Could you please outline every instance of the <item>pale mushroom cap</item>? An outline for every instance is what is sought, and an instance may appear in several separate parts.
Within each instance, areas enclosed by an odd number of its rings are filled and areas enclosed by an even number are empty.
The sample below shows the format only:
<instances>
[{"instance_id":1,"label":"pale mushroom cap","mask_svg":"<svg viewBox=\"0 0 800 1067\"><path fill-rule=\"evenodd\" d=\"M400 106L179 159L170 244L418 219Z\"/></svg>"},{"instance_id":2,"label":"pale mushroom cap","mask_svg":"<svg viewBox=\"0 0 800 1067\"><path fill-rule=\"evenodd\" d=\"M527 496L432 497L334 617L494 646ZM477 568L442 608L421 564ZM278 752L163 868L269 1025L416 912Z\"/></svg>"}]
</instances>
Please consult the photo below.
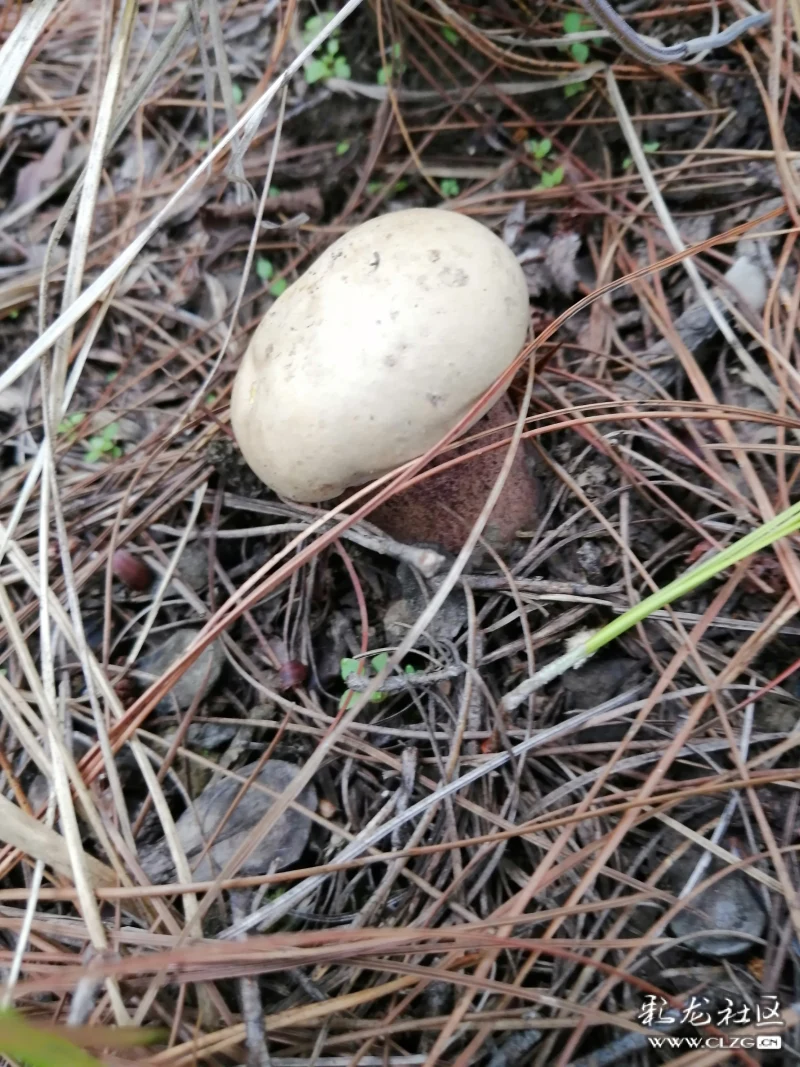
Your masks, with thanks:
<instances>
[{"instance_id":1,"label":"pale mushroom cap","mask_svg":"<svg viewBox=\"0 0 800 1067\"><path fill-rule=\"evenodd\" d=\"M512 361L525 342L529 316L528 292L523 272L511 251L485 226L457 213L436 209L413 209L384 215L358 226L337 241L274 303L251 339L235 381L231 409L232 427L245 459L260 479L283 496L307 502L329 499L423 453L447 432Z\"/></svg>"}]
</instances>

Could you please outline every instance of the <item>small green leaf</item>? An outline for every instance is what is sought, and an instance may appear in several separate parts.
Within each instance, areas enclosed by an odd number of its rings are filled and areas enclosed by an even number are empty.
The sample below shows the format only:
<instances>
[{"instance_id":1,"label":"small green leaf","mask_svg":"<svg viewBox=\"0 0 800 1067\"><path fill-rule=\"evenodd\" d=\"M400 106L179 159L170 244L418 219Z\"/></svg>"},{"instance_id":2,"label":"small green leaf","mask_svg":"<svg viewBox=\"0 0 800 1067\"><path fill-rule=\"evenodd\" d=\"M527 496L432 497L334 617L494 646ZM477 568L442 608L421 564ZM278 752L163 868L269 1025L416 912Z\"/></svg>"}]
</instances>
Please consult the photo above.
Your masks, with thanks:
<instances>
[{"instance_id":1,"label":"small green leaf","mask_svg":"<svg viewBox=\"0 0 800 1067\"><path fill-rule=\"evenodd\" d=\"M459 195L460 189L458 181L454 179L443 179L440 183L440 188L442 196L446 198L450 198Z\"/></svg>"},{"instance_id":2,"label":"small green leaf","mask_svg":"<svg viewBox=\"0 0 800 1067\"><path fill-rule=\"evenodd\" d=\"M217 398L217 394L211 391L206 398L206 405L211 406L216 403Z\"/></svg>"},{"instance_id":3,"label":"small green leaf","mask_svg":"<svg viewBox=\"0 0 800 1067\"><path fill-rule=\"evenodd\" d=\"M544 159L550 152L552 148L552 142L548 137L541 140L532 139L525 142L525 148L535 159L540 160Z\"/></svg>"},{"instance_id":4,"label":"small green leaf","mask_svg":"<svg viewBox=\"0 0 800 1067\"><path fill-rule=\"evenodd\" d=\"M544 188L552 188L558 186L563 181L564 175L564 166L559 166L550 172L543 172L541 178L541 183Z\"/></svg>"},{"instance_id":5,"label":"small green leaf","mask_svg":"<svg viewBox=\"0 0 800 1067\"><path fill-rule=\"evenodd\" d=\"M391 49L392 55L394 59L400 59L402 55L402 47L400 42L394 42Z\"/></svg>"},{"instance_id":6,"label":"small green leaf","mask_svg":"<svg viewBox=\"0 0 800 1067\"><path fill-rule=\"evenodd\" d=\"M106 443L102 437L94 436L89 438L86 444L86 452L85 457L86 461L91 463L98 462L102 457L105 451Z\"/></svg>"},{"instance_id":7,"label":"small green leaf","mask_svg":"<svg viewBox=\"0 0 800 1067\"><path fill-rule=\"evenodd\" d=\"M370 698L370 702L379 703L385 700L387 695L387 694L379 691L372 694Z\"/></svg>"},{"instance_id":8,"label":"small green leaf","mask_svg":"<svg viewBox=\"0 0 800 1067\"><path fill-rule=\"evenodd\" d=\"M405 179L400 179L395 183L394 188L394 192L397 194L402 193L408 186L408 181Z\"/></svg>"},{"instance_id":9,"label":"small green leaf","mask_svg":"<svg viewBox=\"0 0 800 1067\"><path fill-rule=\"evenodd\" d=\"M371 663L372 667L376 673L380 672L388 662L389 658L389 654L387 652L383 652L372 658Z\"/></svg>"},{"instance_id":10,"label":"small green leaf","mask_svg":"<svg viewBox=\"0 0 800 1067\"><path fill-rule=\"evenodd\" d=\"M257 257L255 267L258 278L263 282L268 282L274 273L274 266L268 258L259 256Z\"/></svg>"},{"instance_id":11,"label":"small green leaf","mask_svg":"<svg viewBox=\"0 0 800 1067\"><path fill-rule=\"evenodd\" d=\"M307 19L304 26L305 33L312 39L322 28L322 19L321 15L316 15Z\"/></svg>"},{"instance_id":12,"label":"small green leaf","mask_svg":"<svg viewBox=\"0 0 800 1067\"><path fill-rule=\"evenodd\" d=\"M335 151L337 156L341 156L346 154L350 148L350 141L342 141L337 144Z\"/></svg>"},{"instance_id":13,"label":"small green leaf","mask_svg":"<svg viewBox=\"0 0 800 1067\"><path fill-rule=\"evenodd\" d=\"M103 428L102 433L103 440L108 444L115 442L119 434L119 425L115 421Z\"/></svg>"},{"instance_id":14,"label":"small green leaf","mask_svg":"<svg viewBox=\"0 0 800 1067\"><path fill-rule=\"evenodd\" d=\"M411 664L407 664L404 668L404 673L407 675L412 675L417 673L417 668Z\"/></svg>"},{"instance_id":15,"label":"small green leaf","mask_svg":"<svg viewBox=\"0 0 800 1067\"><path fill-rule=\"evenodd\" d=\"M278 278L269 288L269 293L274 297L279 297L288 287L288 281L284 278Z\"/></svg>"},{"instance_id":16,"label":"small green leaf","mask_svg":"<svg viewBox=\"0 0 800 1067\"><path fill-rule=\"evenodd\" d=\"M564 97L569 98L584 91L586 87L586 82L582 81L578 82L570 83L564 86Z\"/></svg>"},{"instance_id":17,"label":"small green leaf","mask_svg":"<svg viewBox=\"0 0 800 1067\"><path fill-rule=\"evenodd\" d=\"M336 55L338 53L340 45L338 39L334 38L329 38L326 44L326 49L328 54L332 56Z\"/></svg>"},{"instance_id":18,"label":"small green leaf","mask_svg":"<svg viewBox=\"0 0 800 1067\"><path fill-rule=\"evenodd\" d=\"M343 56L340 55L335 57L333 71L335 76L340 79L347 80L351 78L351 69L347 61Z\"/></svg>"},{"instance_id":19,"label":"small green leaf","mask_svg":"<svg viewBox=\"0 0 800 1067\"><path fill-rule=\"evenodd\" d=\"M581 12L571 11L564 16L562 23L563 30L565 34L571 34L580 32L583 27L583 16Z\"/></svg>"},{"instance_id":20,"label":"small green leaf","mask_svg":"<svg viewBox=\"0 0 800 1067\"><path fill-rule=\"evenodd\" d=\"M367 183L366 190L369 196L373 196L383 188L383 182L376 180Z\"/></svg>"},{"instance_id":21,"label":"small green leaf","mask_svg":"<svg viewBox=\"0 0 800 1067\"><path fill-rule=\"evenodd\" d=\"M281 191L276 185L271 185L269 189L269 197L276 197L281 195Z\"/></svg>"},{"instance_id":22,"label":"small green leaf","mask_svg":"<svg viewBox=\"0 0 800 1067\"><path fill-rule=\"evenodd\" d=\"M234 102L237 106L241 104L243 100L243 92L241 88L237 83L232 83L232 94Z\"/></svg>"},{"instance_id":23,"label":"small green leaf","mask_svg":"<svg viewBox=\"0 0 800 1067\"><path fill-rule=\"evenodd\" d=\"M580 64L585 64L589 57L590 51L588 45L584 42L575 42L570 47L570 52L574 60Z\"/></svg>"},{"instance_id":24,"label":"small green leaf","mask_svg":"<svg viewBox=\"0 0 800 1067\"><path fill-rule=\"evenodd\" d=\"M652 153L658 150L660 146L660 142L656 141L646 142L642 143L642 148L645 153Z\"/></svg>"},{"instance_id":25,"label":"small green leaf","mask_svg":"<svg viewBox=\"0 0 800 1067\"><path fill-rule=\"evenodd\" d=\"M65 416L59 424L57 431L59 433L68 433L74 430L85 418L85 413L79 412L75 412Z\"/></svg>"},{"instance_id":26,"label":"small green leaf","mask_svg":"<svg viewBox=\"0 0 800 1067\"><path fill-rule=\"evenodd\" d=\"M444 39L453 46L457 46L461 39L459 34L451 27L449 25L441 27L441 32Z\"/></svg>"},{"instance_id":27,"label":"small green leaf","mask_svg":"<svg viewBox=\"0 0 800 1067\"><path fill-rule=\"evenodd\" d=\"M623 169L626 170L630 169L633 164L632 157L628 156L624 158L622 165Z\"/></svg>"},{"instance_id":28,"label":"small green leaf","mask_svg":"<svg viewBox=\"0 0 800 1067\"><path fill-rule=\"evenodd\" d=\"M307 84L313 84L330 77L331 72L330 65L323 59L315 59L311 58L305 65L304 70L304 74Z\"/></svg>"},{"instance_id":29,"label":"small green leaf","mask_svg":"<svg viewBox=\"0 0 800 1067\"><path fill-rule=\"evenodd\" d=\"M324 11L307 19L304 25L304 31L303 36L305 44L309 44L319 33L335 16L335 12L331 11ZM339 29L332 31L338 35Z\"/></svg>"},{"instance_id":30,"label":"small green leaf","mask_svg":"<svg viewBox=\"0 0 800 1067\"><path fill-rule=\"evenodd\" d=\"M388 63L377 71L377 83L380 85L385 85L392 75L392 63Z\"/></svg>"},{"instance_id":31,"label":"small green leaf","mask_svg":"<svg viewBox=\"0 0 800 1067\"><path fill-rule=\"evenodd\" d=\"M340 660L340 673L342 680L346 682L350 675L358 672L360 661L349 657L345 657Z\"/></svg>"},{"instance_id":32,"label":"small green leaf","mask_svg":"<svg viewBox=\"0 0 800 1067\"><path fill-rule=\"evenodd\" d=\"M8 311L8 316L12 321L18 319L19 315L19 309L12 309Z\"/></svg>"}]
</instances>

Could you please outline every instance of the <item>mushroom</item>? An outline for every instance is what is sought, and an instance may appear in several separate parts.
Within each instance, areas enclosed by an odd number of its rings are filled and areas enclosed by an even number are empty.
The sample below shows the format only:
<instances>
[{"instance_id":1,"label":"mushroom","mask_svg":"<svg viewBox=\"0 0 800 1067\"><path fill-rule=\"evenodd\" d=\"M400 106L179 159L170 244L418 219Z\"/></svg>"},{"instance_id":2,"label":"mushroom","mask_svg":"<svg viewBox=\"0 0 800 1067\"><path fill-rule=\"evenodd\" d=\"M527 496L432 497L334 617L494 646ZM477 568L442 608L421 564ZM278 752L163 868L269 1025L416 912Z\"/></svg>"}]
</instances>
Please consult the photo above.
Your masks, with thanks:
<instances>
[{"instance_id":1,"label":"mushroom","mask_svg":"<svg viewBox=\"0 0 800 1067\"><path fill-rule=\"evenodd\" d=\"M246 461L260 479L280 494L304 503L330 499L424 453L452 428L512 361L524 343L530 316L525 276L511 251L485 226L463 215L440 209L412 209L387 214L359 225L331 245L299 280L276 300L253 335L235 379L231 407L232 428Z\"/></svg>"}]
</instances>

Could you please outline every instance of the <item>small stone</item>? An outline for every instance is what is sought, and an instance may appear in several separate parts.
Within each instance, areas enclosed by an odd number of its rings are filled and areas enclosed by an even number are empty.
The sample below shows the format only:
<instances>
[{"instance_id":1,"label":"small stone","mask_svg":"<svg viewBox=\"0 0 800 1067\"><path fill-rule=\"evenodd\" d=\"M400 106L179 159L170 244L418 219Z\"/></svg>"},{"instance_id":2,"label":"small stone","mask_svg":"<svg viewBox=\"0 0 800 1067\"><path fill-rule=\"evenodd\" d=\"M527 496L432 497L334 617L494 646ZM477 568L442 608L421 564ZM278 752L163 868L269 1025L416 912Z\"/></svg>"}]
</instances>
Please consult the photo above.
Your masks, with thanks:
<instances>
[{"instance_id":1,"label":"small stone","mask_svg":"<svg viewBox=\"0 0 800 1067\"><path fill-rule=\"evenodd\" d=\"M220 642L216 641L204 650L195 662L191 665L156 707L159 712L166 713L173 711L176 702L180 710L185 710L191 706L202 686L202 699L219 680L225 660L224 652ZM198 631L190 628L182 628L177 630L138 662L136 669L146 683L150 684L161 676L190 646L196 639Z\"/></svg>"},{"instance_id":2,"label":"small stone","mask_svg":"<svg viewBox=\"0 0 800 1067\"><path fill-rule=\"evenodd\" d=\"M767 280L762 269L756 261L745 255L736 258L724 276L729 284L733 286L744 302L748 304L755 313L760 314L764 307L768 292Z\"/></svg>"},{"instance_id":3,"label":"small stone","mask_svg":"<svg viewBox=\"0 0 800 1067\"><path fill-rule=\"evenodd\" d=\"M588 709L601 704L629 688L640 671L640 667L637 661L624 657L613 657L603 660L591 660L584 666L576 670L569 670L562 675L561 682L566 695L568 710Z\"/></svg>"},{"instance_id":4,"label":"small stone","mask_svg":"<svg viewBox=\"0 0 800 1067\"><path fill-rule=\"evenodd\" d=\"M199 592L207 588L208 584L209 560L207 542L196 540L186 544L178 562L176 576L192 589Z\"/></svg>"},{"instance_id":5,"label":"small stone","mask_svg":"<svg viewBox=\"0 0 800 1067\"><path fill-rule=\"evenodd\" d=\"M219 748L228 743L235 737L240 727L235 723L192 722L186 732L186 741L195 748L205 750L211 750ZM171 731L168 737L172 736L175 731Z\"/></svg>"},{"instance_id":6,"label":"small stone","mask_svg":"<svg viewBox=\"0 0 800 1067\"><path fill-rule=\"evenodd\" d=\"M275 759L267 761L252 784L229 814L229 809L240 791L241 783L228 777L207 787L191 807L181 815L176 824L178 838L185 852L196 881L209 881L223 868L272 804L272 798L257 788L256 784L267 787L277 793L283 792L300 770L296 765ZM238 875L249 876L282 869L296 862L305 850L311 830L311 820L289 807L238 870ZM162 883L175 878L175 870L166 841L141 856L142 867L153 882ZM297 802L312 811L316 811L317 797L314 785L308 784L298 795ZM248 778L258 764L252 763L238 769L237 775ZM209 849L203 854L206 845L224 819L225 823Z\"/></svg>"},{"instance_id":7,"label":"small stone","mask_svg":"<svg viewBox=\"0 0 800 1067\"><path fill-rule=\"evenodd\" d=\"M745 875L735 871L693 899L669 924L674 937L687 938L681 946L698 954L720 958L732 957L754 948L752 937L761 937L766 923L766 917ZM691 872L691 867L682 866L683 885ZM736 931L751 935L747 938L735 937ZM717 934L713 931L732 931L735 933ZM679 892L682 885L676 885ZM709 869L703 876L708 877Z\"/></svg>"},{"instance_id":8,"label":"small stone","mask_svg":"<svg viewBox=\"0 0 800 1067\"><path fill-rule=\"evenodd\" d=\"M426 585L421 585L417 576L407 564L402 563L398 566L397 575L403 595L388 606L384 616L384 630L389 643L398 644L422 613L439 586L442 579L432 579L428 584L430 592L426 593ZM455 638L467 623L467 606L463 591L457 587L448 595L434 619L428 625L427 632L433 640Z\"/></svg>"}]
</instances>

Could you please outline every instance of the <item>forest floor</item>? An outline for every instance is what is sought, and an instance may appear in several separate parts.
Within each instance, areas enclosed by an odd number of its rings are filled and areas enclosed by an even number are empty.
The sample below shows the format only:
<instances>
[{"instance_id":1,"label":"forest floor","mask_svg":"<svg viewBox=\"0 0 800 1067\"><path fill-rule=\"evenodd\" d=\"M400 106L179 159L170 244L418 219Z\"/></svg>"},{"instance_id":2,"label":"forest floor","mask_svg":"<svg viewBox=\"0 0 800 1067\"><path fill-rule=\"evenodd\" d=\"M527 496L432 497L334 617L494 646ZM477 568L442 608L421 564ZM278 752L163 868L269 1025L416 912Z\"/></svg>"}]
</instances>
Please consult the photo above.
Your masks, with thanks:
<instances>
[{"instance_id":1,"label":"forest floor","mask_svg":"<svg viewBox=\"0 0 800 1067\"><path fill-rule=\"evenodd\" d=\"M572 3L356 0L340 25L306 0L8 1L0 12L0 279L0 1002L18 1008L35 1028L63 1024L104 1063L505 1067L796 1062L800 1049L799 810L800 557L791 537L750 557L629 630L586 663L515 702L517 687L568 647L797 499L800 375L798 247L800 5L773 0L773 25L684 65L642 66ZM529 284L532 347L490 429L459 447L455 476L418 502L397 478L381 520L377 488L338 512L281 499L252 475L235 446L228 415L233 378L256 323L332 241L370 217L414 206L461 212L491 228L514 251ZM618 4L635 30L669 44L711 32L715 4ZM509 449L517 449L507 487L487 525L481 510ZM655 1047L663 1037L740 1040L740 1048ZM257 122L231 130L295 63ZM0 1024L0 1055L54 1065L11 1041ZM728 0L718 7L722 26L759 8ZM151 1027L148 1049L124 1041L129 1026ZM748 1051L763 1036L783 1039L783 1052ZM320 32L328 37L305 64L296 58ZM440 610L415 625L437 594Z\"/></svg>"}]
</instances>

